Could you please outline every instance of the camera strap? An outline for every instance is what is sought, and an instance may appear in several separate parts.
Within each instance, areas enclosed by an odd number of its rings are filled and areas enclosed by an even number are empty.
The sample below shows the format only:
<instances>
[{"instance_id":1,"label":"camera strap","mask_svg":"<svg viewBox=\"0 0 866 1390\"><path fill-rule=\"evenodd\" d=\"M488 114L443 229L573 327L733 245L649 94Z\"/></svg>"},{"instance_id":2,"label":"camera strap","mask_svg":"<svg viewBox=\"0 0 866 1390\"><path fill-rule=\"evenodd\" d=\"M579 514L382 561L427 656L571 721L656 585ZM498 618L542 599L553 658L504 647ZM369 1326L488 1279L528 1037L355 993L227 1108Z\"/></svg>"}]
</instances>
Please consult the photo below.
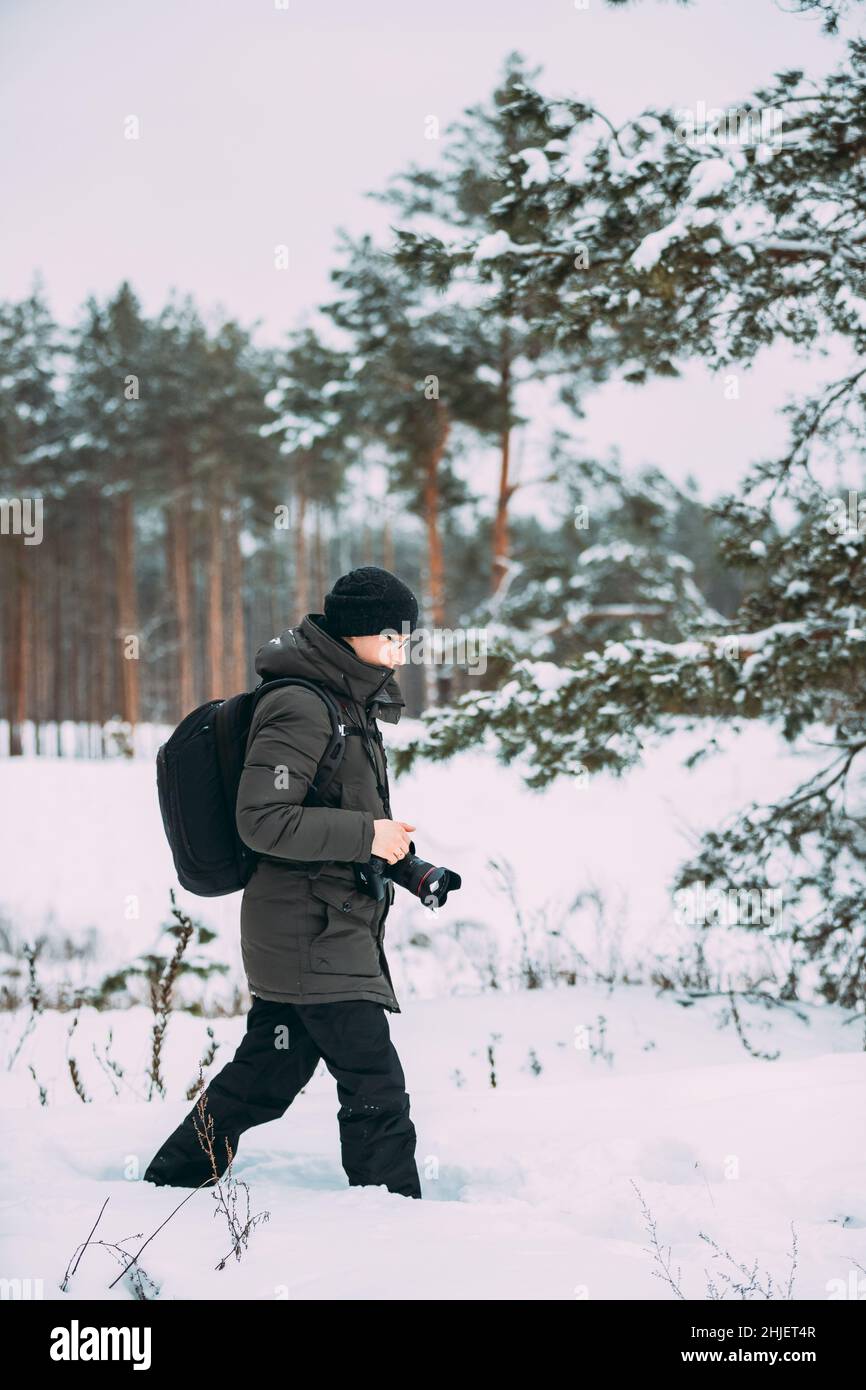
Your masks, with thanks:
<instances>
[{"instance_id":1,"label":"camera strap","mask_svg":"<svg viewBox=\"0 0 866 1390\"><path fill-rule=\"evenodd\" d=\"M361 738L364 750L373 770L378 793L388 819L393 819L390 806L387 770L385 772L384 785L382 779L369 728L359 724L351 724L345 723L342 727L345 736L357 736ZM376 734L376 740L382 755L382 764L387 769L387 757L381 737L377 729ZM347 707L341 700L340 704L341 710L347 710Z\"/></svg>"},{"instance_id":2,"label":"camera strap","mask_svg":"<svg viewBox=\"0 0 866 1390\"><path fill-rule=\"evenodd\" d=\"M388 819L393 819L390 806L389 791L387 784L387 770L385 774L385 785L381 779L379 769L369 731L364 729L363 734L364 747L374 772L378 793ZM381 736L377 734L376 740L382 754L383 765L388 764Z\"/></svg>"}]
</instances>

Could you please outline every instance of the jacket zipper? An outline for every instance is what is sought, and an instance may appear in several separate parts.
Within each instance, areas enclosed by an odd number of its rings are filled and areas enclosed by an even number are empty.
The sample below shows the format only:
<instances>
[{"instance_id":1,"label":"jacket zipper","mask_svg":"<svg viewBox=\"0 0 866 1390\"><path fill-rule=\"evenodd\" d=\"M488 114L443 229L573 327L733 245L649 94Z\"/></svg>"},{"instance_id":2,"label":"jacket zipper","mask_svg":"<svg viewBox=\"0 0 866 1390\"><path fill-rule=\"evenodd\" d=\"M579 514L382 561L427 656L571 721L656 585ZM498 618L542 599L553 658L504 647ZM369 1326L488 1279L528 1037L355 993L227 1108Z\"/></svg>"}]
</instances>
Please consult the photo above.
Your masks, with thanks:
<instances>
[{"instance_id":1,"label":"jacket zipper","mask_svg":"<svg viewBox=\"0 0 866 1390\"><path fill-rule=\"evenodd\" d=\"M388 784L387 761L380 735L377 728L375 735L371 735L369 709L393 674L392 670L388 669L379 684L363 704L352 695L348 676L343 672L343 678L349 688L348 698L363 714L365 732L363 736L372 764L377 783L385 790L385 796L380 795L385 813L390 816L390 789ZM372 742L378 743L382 757L381 776L380 775L379 760L369 747ZM380 703L397 704L397 701L389 700Z\"/></svg>"}]
</instances>

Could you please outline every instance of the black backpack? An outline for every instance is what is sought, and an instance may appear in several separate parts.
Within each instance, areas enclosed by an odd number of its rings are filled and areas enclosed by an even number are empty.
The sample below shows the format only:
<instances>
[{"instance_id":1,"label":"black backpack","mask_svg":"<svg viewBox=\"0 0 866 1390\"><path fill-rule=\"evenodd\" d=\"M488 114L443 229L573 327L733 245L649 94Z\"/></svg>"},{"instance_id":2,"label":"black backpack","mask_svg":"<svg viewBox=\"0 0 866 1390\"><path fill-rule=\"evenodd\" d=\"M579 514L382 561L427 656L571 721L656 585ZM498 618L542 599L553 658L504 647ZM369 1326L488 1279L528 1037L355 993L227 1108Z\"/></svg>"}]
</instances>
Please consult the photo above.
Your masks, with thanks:
<instances>
[{"instance_id":1,"label":"black backpack","mask_svg":"<svg viewBox=\"0 0 866 1390\"><path fill-rule=\"evenodd\" d=\"M345 749L345 731L337 701L320 686L301 678L288 677L264 681L254 690L225 699L208 701L187 715L157 754L157 785L162 818L180 884L188 891L207 898L237 892L247 885L260 856L243 843L236 828L235 808L253 714L260 697L279 686L296 685L312 690L324 700L331 720L332 735L303 804L321 805L323 793L338 769Z\"/></svg>"}]
</instances>

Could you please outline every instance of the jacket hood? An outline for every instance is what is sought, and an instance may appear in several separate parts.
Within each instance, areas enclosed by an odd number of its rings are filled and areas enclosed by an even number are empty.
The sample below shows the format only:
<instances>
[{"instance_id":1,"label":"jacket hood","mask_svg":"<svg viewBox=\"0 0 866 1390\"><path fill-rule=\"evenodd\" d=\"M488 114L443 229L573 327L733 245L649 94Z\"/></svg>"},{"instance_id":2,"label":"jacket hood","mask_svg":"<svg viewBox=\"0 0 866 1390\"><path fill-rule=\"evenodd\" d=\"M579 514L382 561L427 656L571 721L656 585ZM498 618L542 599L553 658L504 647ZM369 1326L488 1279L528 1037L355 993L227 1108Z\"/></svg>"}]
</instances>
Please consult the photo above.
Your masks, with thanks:
<instances>
[{"instance_id":1,"label":"jacket hood","mask_svg":"<svg viewBox=\"0 0 866 1390\"><path fill-rule=\"evenodd\" d=\"M393 670L361 660L349 645L332 636L325 629L324 614L309 613L297 626L283 630L281 634L259 648L255 658L255 670L263 679L294 676L317 681L339 694L349 696L370 710L374 717L395 724L400 719L405 703Z\"/></svg>"}]
</instances>

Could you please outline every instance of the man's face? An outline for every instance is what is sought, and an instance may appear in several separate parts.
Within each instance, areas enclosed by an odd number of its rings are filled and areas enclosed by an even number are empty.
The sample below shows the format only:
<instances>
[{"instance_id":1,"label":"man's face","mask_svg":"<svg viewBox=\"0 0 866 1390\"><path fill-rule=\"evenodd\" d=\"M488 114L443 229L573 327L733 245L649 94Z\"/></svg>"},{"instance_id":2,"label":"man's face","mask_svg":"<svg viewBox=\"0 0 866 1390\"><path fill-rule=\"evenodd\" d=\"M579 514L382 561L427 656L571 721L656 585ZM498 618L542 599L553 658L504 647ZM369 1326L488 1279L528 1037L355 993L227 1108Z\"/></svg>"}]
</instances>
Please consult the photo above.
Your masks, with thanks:
<instances>
[{"instance_id":1,"label":"man's face","mask_svg":"<svg viewBox=\"0 0 866 1390\"><path fill-rule=\"evenodd\" d=\"M353 647L360 659L372 664L393 669L406 663L406 648L410 637L386 633L360 636L349 636L344 639Z\"/></svg>"}]
</instances>

